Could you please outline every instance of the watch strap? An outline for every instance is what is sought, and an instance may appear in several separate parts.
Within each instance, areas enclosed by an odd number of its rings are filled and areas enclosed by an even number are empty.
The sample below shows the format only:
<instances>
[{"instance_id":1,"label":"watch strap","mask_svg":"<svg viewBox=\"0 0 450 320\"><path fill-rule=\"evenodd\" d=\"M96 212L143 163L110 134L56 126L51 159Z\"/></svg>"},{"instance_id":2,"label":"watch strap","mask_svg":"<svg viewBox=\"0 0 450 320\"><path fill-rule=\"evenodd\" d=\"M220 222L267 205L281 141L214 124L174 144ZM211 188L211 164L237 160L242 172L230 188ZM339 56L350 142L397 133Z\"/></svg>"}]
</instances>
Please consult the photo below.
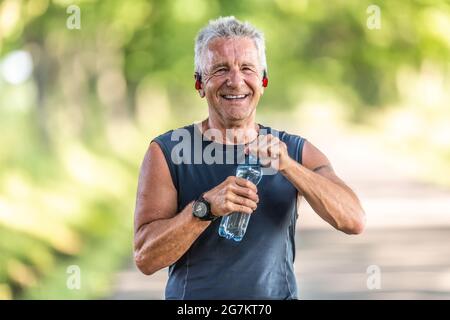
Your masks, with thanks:
<instances>
[{"instance_id":1,"label":"watch strap","mask_svg":"<svg viewBox=\"0 0 450 320\"><path fill-rule=\"evenodd\" d=\"M200 202L204 203L207 208L207 212L205 216L201 217L196 217L199 218L200 220L207 221L213 221L217 219L219 217L214 215L213 215L211 211L211 206L209 202L204 198L203 193L197 200L194 204L194 206L196 202Z\"/></svg>"}]
</instances>

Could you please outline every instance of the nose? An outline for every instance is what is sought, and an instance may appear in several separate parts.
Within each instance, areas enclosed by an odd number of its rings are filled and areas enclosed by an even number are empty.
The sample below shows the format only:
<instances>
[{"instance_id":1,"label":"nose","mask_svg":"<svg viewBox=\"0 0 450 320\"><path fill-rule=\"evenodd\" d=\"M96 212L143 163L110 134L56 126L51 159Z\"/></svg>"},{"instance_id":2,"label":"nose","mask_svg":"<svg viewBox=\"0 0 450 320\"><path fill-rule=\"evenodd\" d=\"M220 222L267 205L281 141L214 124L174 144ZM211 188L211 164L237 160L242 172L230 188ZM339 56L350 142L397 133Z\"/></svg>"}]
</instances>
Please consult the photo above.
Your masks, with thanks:
<instances>
[{"instance_id":1,"label":"nose","mask_svg":"<svg viewBox=\"0 0 450 320\"><path fill-rule=\"evenodd\" d=\"M240 68L232 68L229 73L229 75L226 82L226 85L231 88L237 88L241 87L244 81L243 75L241 73L239 69Z\"/></svg>"}]
</instances>

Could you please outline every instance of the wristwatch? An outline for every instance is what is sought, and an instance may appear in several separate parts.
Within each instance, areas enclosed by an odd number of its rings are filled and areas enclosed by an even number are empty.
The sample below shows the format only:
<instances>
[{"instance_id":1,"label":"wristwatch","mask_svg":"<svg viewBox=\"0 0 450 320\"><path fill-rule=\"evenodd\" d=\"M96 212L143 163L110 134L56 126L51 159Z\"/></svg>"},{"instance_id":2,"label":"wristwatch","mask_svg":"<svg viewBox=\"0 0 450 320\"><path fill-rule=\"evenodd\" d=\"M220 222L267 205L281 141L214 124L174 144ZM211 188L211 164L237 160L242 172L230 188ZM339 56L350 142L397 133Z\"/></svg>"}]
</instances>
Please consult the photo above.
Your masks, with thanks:
<instances>
[{"instance_id":1,"label":"wristwatch","mask_svg":"<svg viewBox=\"0 0 450 320\"><path fill-rule=\"evenodd\" d=\"M204 200L203 193L193 204L193 210L192 212L194 217L196 217L203 221L213 221L217 219L219 217L212 214L211 209L210 203L205 199Z\"/></svg>"}]
</instances>

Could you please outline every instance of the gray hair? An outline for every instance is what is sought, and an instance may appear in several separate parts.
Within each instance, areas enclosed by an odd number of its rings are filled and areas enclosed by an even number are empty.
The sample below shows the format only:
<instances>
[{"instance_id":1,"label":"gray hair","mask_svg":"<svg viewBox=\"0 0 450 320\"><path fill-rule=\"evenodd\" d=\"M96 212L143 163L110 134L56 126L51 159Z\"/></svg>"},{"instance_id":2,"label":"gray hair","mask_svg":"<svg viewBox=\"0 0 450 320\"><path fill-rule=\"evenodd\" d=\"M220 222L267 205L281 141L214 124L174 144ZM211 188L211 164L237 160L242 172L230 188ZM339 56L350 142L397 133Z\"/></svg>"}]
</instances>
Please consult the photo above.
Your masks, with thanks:
<instances>
[{"instance_id":1,"label":"gray hair","mask_svg":"<svg viewBox=\"0 0 450 320\"><path fill-rule=\"evenodd\" d=\"M226 17L219 17L218 19L209 21L208 25L201 29L196 38L195 47L195 56L194 60L195 66L195 72L202 74L204 70L204 54L206 49L208 48L209 42L216 38L224 37L226 38L243 37L247 37L253 40L257 49L259 58L263 69L267 71L267 66L265 52L265 41L263 33L248 22L242 22L238 20L233 16Z\"/></svg>"}]
</instances>

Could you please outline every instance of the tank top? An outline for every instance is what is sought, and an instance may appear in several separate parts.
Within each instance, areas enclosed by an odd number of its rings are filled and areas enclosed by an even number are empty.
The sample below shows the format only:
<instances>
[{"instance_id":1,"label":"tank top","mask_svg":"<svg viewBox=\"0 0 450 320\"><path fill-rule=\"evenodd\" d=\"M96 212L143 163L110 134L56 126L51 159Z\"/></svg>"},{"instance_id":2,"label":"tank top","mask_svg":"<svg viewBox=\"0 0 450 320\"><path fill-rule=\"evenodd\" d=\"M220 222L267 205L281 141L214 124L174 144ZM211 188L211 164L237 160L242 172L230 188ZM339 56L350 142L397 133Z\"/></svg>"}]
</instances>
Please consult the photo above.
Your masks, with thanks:
<instances>
[{"instance_id":1,"label":"tank top","mask_svg":"<svg viewBox=\"0 0 450 320\"><path fill-rule=\"evenodd\" d=\"M295 248L295 228L297 217L297 189L279 172L264 175L257 187L259 199L258 207L252 214L244 238L238 242L218 236L220 218L213 221L195 241L183 256L169 267L169 276L165 291L165 299L297 299L297 288L294 270ZM243 145L222 144L206 139L195 123L182 128L171 130L153 139L160 146L168 165L172 181L177 191L177 207L179 212L192 201L198 199L200 195L221 183L229 176L235 175L237 165L244 161ZM300 163L302 159L302 151L305 139L299 136L260 125L259 135L271 133L285 143L290 157Z\"/></svg>"}]
</instances>

